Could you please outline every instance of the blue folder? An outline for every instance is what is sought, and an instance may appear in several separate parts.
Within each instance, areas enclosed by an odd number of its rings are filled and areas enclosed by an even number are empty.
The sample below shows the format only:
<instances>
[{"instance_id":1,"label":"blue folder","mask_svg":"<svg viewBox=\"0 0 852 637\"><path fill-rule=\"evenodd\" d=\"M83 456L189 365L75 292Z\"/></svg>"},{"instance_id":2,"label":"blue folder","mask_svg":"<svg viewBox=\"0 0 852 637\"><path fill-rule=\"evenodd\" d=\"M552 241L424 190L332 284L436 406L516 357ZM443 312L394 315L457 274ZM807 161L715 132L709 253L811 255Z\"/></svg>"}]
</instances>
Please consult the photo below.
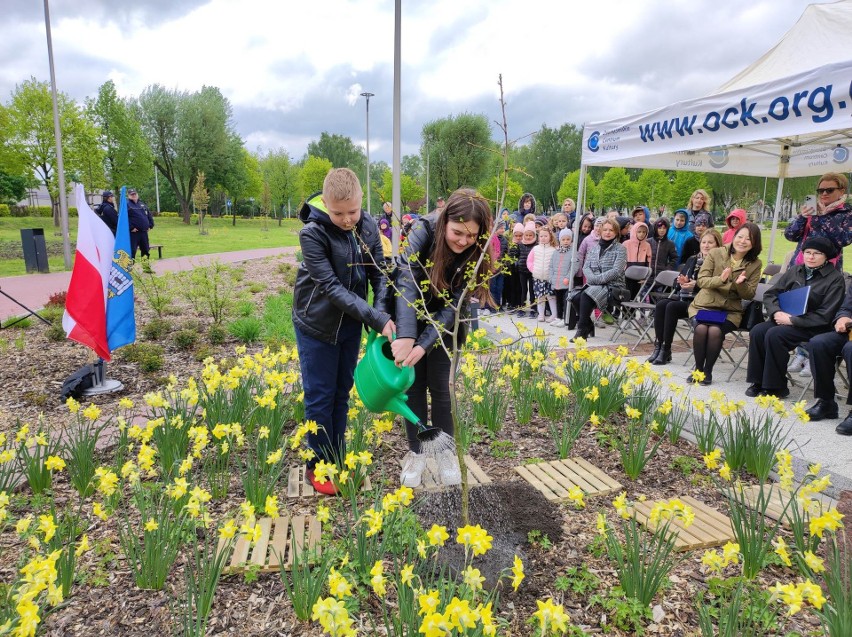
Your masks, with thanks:
<instances>
[{"instance_id":1,"label":"blue folder","mask_svg":"<svg viewBox=\"0 0 852 637\"><path fill-rule=\"evenodd\" d=\"M800 288L796 288L785 292L779 293L777 299L781 310L793 316L800 316L806 313L808 300L810 291L810 286L805 286Z\"/></svg>"}]
</instances>

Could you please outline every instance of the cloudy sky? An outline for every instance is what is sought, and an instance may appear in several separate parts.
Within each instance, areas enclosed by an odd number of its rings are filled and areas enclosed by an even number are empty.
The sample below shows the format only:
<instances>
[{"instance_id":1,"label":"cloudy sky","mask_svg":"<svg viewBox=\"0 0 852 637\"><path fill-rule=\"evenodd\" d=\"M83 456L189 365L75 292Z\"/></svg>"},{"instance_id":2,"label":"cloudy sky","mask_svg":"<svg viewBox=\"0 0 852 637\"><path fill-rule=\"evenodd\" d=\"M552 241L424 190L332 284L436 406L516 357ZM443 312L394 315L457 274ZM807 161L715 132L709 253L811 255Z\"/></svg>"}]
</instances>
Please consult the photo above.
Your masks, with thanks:
<instances>
[{"instance_id":1,"label":"cloudy sky","mask_svg":"<svg viewBox=\"0 0 852 637\"><path fill-rule=\"evenodd\" d=\"M768 50L794 24L808 3L804 0L526 0L408 0L402 3L402 154L417 153L422 125L434 119L464 112L486 114L491 121L500 119L497 78L503 74L510 136L520 138L542 127L609 119L709 93ZM364 90L376 94L370 101L370 159L391 160L394 0L50 0L52 31L58 87L80 101L96 94L98 86L111 78L123 96L135 96L152 83L194 91L204 85L218 86L233 105L236 128L251 150L283 147L296 159L322 131L344 134L363 146L365 138ZM3 16L0 29L0 101L7 102L16 85L29 76L49 80L43 9L41 0L0 0Z\"/></svg>"}]
</instances>

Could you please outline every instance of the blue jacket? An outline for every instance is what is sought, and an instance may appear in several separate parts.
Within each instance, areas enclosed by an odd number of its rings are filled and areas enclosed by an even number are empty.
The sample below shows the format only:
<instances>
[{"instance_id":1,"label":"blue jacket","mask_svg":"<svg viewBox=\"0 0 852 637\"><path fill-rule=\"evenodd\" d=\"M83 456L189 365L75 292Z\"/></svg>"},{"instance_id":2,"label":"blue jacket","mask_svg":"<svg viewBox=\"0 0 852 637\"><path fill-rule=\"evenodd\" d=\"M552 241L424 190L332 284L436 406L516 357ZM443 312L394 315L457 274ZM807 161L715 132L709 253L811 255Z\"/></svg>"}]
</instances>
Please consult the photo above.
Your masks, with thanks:
<instances>
[{"instance_id":1,"label":"blue jacket","mask_svg":"<svg viewBox=\"0 0 852 637\"><path fill-rule=\"evenodd\" d=\"M689 221L690 217L689 212L685 209L680 209L674 214L685 213L687 218L687 223L680 229L676 228L673 222L669 229L667 237L675 244L678 256L677 265L679 266L684 260L683 256L684 246L688 239L695 235L689 229Z\"/></svg>"}]
</instances>

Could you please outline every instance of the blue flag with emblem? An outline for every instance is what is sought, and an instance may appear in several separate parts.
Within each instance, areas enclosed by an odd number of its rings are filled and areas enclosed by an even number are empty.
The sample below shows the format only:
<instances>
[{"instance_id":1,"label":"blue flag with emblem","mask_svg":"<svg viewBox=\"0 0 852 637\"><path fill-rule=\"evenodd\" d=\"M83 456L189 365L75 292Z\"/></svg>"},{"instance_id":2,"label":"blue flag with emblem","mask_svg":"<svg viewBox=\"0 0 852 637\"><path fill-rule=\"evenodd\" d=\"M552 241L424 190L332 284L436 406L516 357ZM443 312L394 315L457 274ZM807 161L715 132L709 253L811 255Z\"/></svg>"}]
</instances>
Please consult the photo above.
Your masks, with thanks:
<instances>
[{"instance_id":1,"label":"blue flag with emblem","mask_svg":"<svg viewBox=\"0 0 852 637\"><path fill-rule=\"evenodd\" d=\"M126 187L122 187L120 193L120 202L113 258L108 283L108 293L106 311L106 319L108 347L111 352L122 346L134 343L136 339L136 329L134 309L134 293L131 269L133 261L131 257L130 242L130 232L127 205Z\"/></svg>"}]
</instances>

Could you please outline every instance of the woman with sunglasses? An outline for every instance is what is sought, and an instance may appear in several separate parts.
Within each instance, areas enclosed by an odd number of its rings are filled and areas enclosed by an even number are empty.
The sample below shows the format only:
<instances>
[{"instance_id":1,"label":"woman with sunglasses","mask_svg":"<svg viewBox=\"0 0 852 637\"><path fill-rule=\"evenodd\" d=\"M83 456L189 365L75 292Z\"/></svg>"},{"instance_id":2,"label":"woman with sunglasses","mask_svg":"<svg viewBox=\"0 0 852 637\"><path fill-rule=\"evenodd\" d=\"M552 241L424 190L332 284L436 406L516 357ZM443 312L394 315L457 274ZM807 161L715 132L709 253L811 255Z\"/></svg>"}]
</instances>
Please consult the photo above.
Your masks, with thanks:
<instances>
[{"instance_id":1,"label":"woman with sunglasses","mask_svg":"<svg viewBox=\"0 0 852 637\"><path fill-rule=\"evenodd\" d=\"M852 243L852 208L847 202L848 179L842 174L829 172L821 176L817 190L818 197L816 209L804 205L799 214L786 229L784 233L785 238L797 243L791 262L791 266L803 264L802 245L808 238L823 237L829 240L835 248L837 255L832 261L837 269L842 271L842 249Z\"/></svg>"}]
</instances>

